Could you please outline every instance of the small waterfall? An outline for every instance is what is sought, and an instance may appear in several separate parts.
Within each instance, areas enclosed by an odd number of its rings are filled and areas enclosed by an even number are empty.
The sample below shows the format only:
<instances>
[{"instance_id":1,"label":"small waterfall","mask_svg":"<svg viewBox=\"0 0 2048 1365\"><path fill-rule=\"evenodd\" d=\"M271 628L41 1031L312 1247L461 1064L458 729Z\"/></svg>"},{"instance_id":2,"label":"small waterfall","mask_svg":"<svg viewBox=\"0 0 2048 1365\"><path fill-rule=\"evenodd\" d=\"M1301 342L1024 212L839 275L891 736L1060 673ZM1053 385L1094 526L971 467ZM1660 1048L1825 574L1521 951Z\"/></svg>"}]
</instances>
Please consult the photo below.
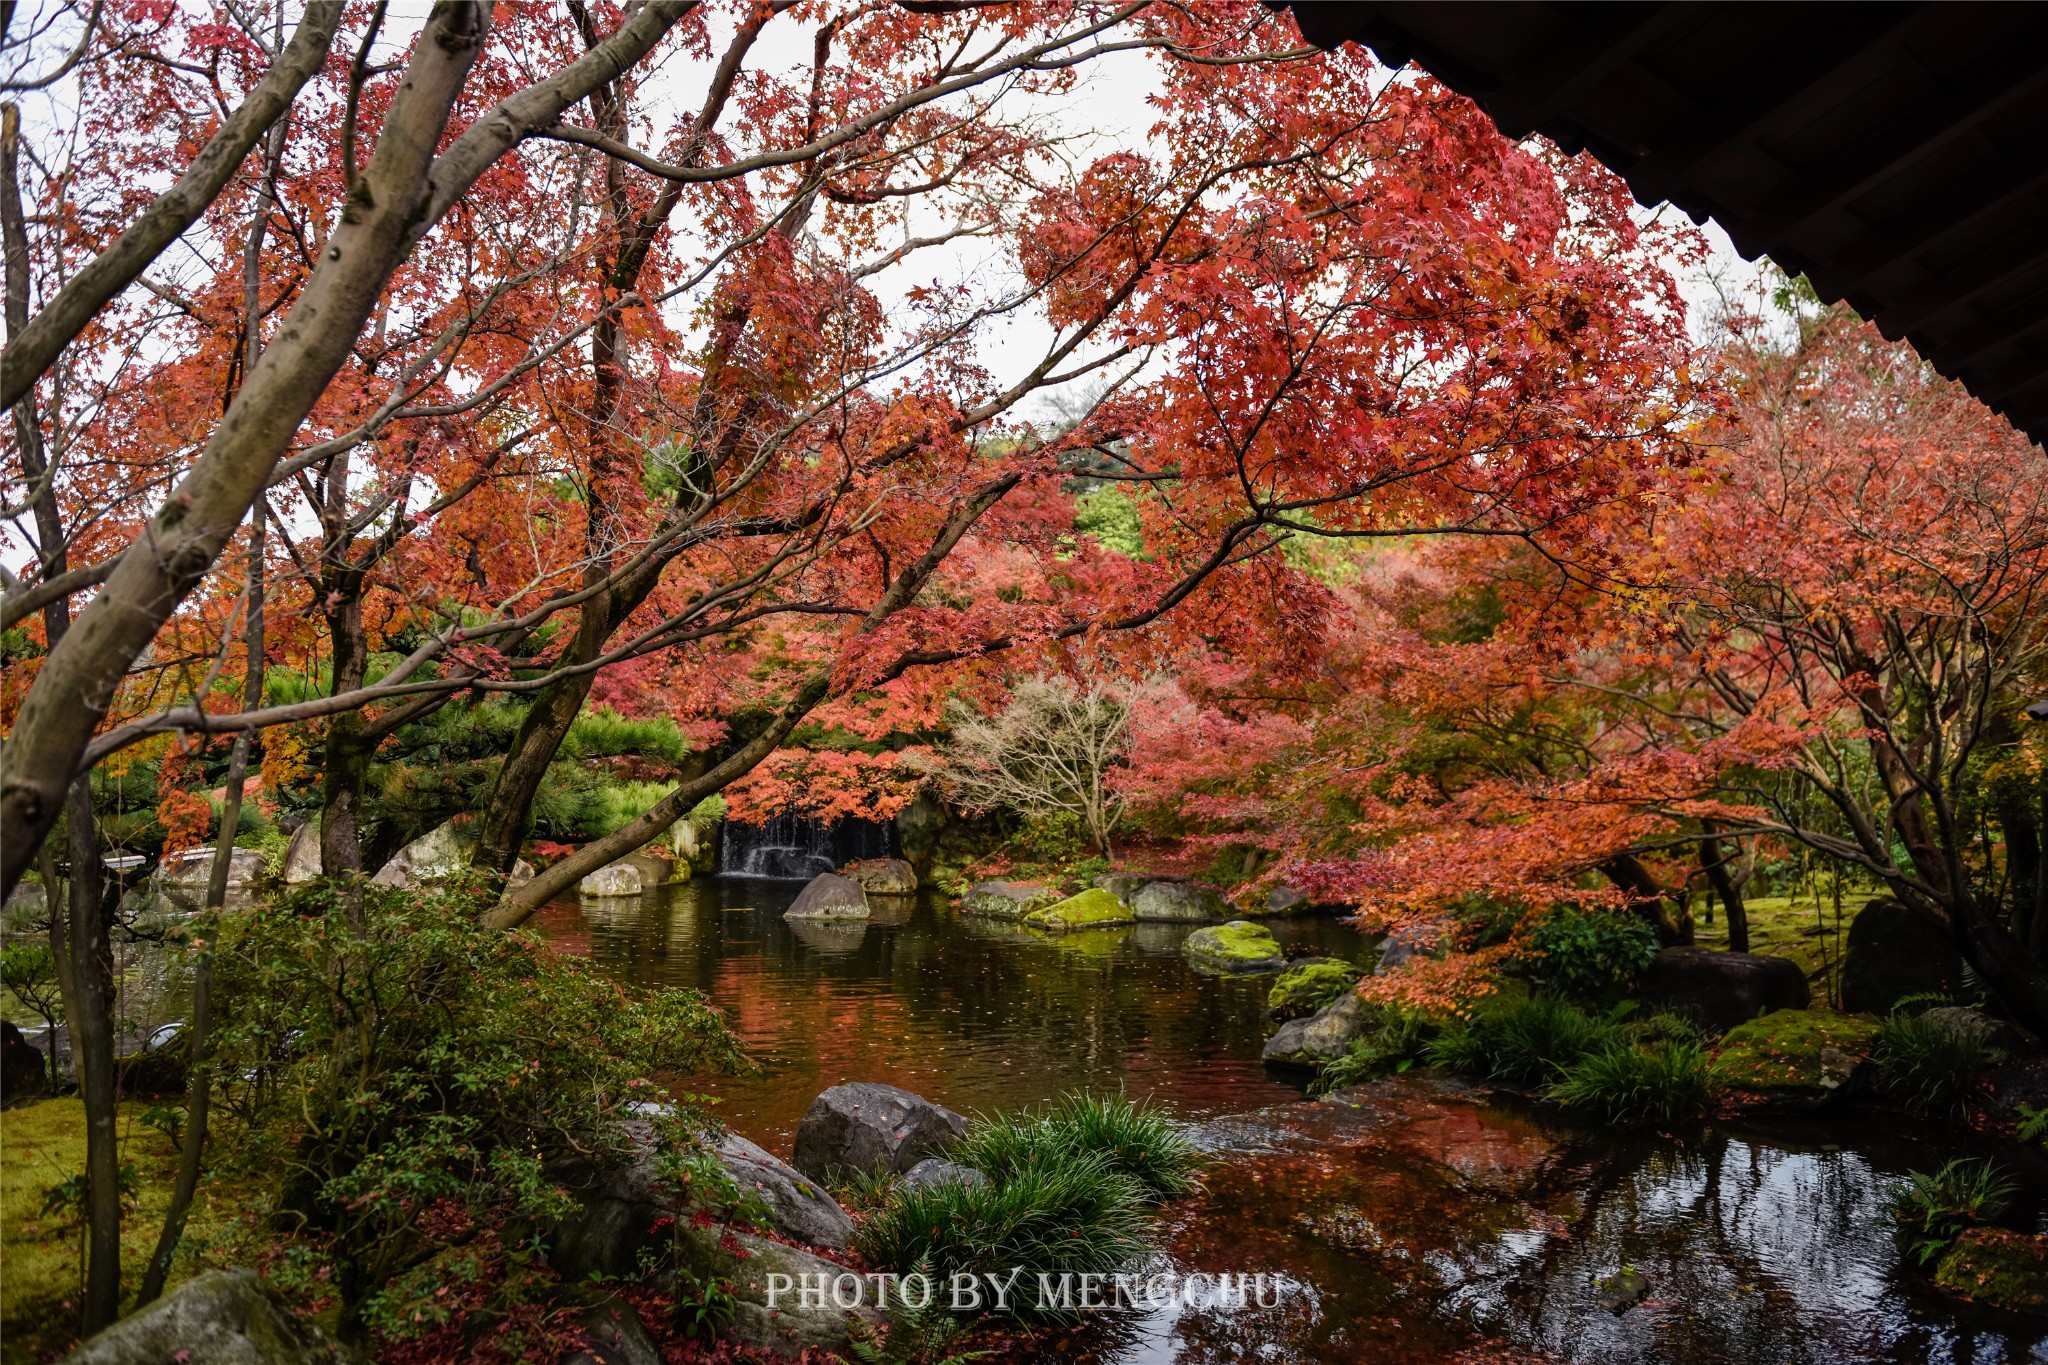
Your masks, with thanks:
<instances>
[{"instance_id":1,"label":"small waterfall","mask_svg":"<svg viewBox=\"0 0 2048 1365\"><path fill-rule=\"evenodd\" d=\"M719 873L723 876L783 880L806 880L856 859L896 856L894 823L852 818L829 823L798 813L782 813L761 824L746 824L730 820L724 823L720 845Z\"/></svg>"}]
</instances>

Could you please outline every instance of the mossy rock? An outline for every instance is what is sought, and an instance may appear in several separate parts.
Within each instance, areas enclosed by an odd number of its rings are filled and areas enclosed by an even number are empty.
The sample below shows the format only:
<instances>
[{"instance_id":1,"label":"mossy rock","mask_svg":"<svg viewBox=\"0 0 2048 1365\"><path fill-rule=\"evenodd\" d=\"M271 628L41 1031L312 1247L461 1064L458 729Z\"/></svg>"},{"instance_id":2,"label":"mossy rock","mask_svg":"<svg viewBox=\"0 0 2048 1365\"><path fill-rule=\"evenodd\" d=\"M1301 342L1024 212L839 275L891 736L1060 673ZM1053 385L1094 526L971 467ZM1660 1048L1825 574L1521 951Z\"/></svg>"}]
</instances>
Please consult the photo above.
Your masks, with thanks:
<instances>
[{"instance_id":1,"label":"mossy rock","mask_svg":"<svg viewBox=\"0 0 2048 1365\"><path fill-rule=\"evenodd\" d=\"M996 919L1020 920L1059 901L1058 894L1036 883L996 880L976 884L961 897L959 907L963 914Z\"/></svg>"},{"instance_id":2,"label":"mossy rock","mask_svg":"<svg viewBox=\"0 0 2048 1365\"><path fill-rule=\"evenodd\" d=\"M1034 927L1055 931L1104 927L1136 923L1132 913L1113 893L1105 889L1094 888L1027 915L1025 922Z\"/></svg>"},{"instance_id":3,"label":"mossy rock","mask_svg":"<svg viewBox=\"0 0 2048 1365\"><path fill-rule=\"evenodd\" d=\"M1938 1263L1933 1279L1943 1288L1977 1302L2016 1312L2048 1315L2048 1236L2021 1233L1999 1228L1975 1228L1963 1232Z\"/></svg>"},{"instance_id":4,"label":"mossy rock","mask_svg":"<svg viewBox=\"0 0 2048 1365\"><path fill-rule=\"evenodd\" d=\"M1331 958L1316 958L1297 962L1286 969L1278 978L1268 996L1269 1016L1278 1022L1309 1016L1336 1000L1353 986L1363 976L1363 969L1351 963Z\"/></svg>"},{"instance_id":5,"label":"mossy rock","mask_svg":"<svg viewBox=\"0 0 2048 1365\"><path fill-rule=\"evenodd\" d=\"M1183 953L1196 969L1228 974L1262 974L1283 972L1287 965L1277 941L1265 926L1236 919L1224 924L1196 929L1183 943Z\"/></svg>"},{"instance_id":6,"label":"mossy rock","mask_svg":"<svg viewBox=\"0 0 2048 1365\"><path fill-rule=\"evenodd\" d=\"M1715 1078L1752 1107L1786 1110L1810 1110L1828 1104L1859 1081L1872 1052L1880 1025L1875 1017L1814 1010L1778 1010L1738 1025L1727 1033L1715 1055Z\"/></svg>"}]
</instances>

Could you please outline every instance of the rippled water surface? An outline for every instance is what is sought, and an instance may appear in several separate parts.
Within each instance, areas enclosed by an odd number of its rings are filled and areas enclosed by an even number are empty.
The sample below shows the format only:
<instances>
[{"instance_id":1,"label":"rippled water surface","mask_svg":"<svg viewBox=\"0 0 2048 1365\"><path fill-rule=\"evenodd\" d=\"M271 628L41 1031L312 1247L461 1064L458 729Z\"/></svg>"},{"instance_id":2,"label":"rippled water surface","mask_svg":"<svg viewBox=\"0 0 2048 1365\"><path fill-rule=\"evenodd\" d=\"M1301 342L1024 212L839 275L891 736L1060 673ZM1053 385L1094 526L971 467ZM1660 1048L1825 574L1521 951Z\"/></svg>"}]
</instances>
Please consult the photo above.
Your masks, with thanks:
<instances>
[{"instance_id":1,"label":"rippled water surface","mask_svg":"<svg viewBox=\"0 0 2048 1365\"><path fill-rule=\"evenodd\" d=\"M862 926L796 926L780 918L797 884L712 879L626 902L551 905L539 927L629 984L698 986L727 1010L764 1073L714 1085L730 1125L786 1155L796 1121L820 1089L847 1080L889 1080L964 1111L1018 1107L1079 1086L1148 1096L1193 1122L1217 1158L1201 1194L1170 1209L1161 1270L1278 1275L1288 1286L1274 1309L1158 1308L1054 1347L1047 1358L1157 1365L1256 1360L1282 1362L1510 1360L1755 1365L1938 1361L1972 1365L2048 1360L2041 1327L1948 1302L1900 1264L1883 1204L1906 1170L1979 1151L1964 1134L1917 1131L1891 1118L1862 1115L1831 1125L1708 1126L1669 1136L1572 1128L1524 1103L1430 1075L1407 1075L1316 1105L1260 1065L1267 980L1218 980L1189 971L1178 951L1186 926L1149 925L1056 938L958 915L930 898ZM1366 942L1332 921L1276 922L1288 950L1367 959ZM1985 1145L2027 1188L2012 1222L2042 1225L2044 1170L2025 1152ZM1649 1277L1649 1298L1618 1317L1596 1303L1593 1281L1627 1264Z\"/></svg>"}]
</instances>

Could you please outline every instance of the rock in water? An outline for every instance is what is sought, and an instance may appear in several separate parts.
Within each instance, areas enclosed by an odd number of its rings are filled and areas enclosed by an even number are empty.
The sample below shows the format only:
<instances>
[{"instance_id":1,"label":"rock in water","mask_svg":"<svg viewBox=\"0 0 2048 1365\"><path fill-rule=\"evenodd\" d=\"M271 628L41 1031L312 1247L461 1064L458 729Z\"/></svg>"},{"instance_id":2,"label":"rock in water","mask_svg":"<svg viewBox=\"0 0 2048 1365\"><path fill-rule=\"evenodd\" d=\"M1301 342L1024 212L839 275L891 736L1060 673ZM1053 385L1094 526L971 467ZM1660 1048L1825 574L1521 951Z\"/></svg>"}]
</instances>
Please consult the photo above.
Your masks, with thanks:
<instances>
[{"instance_id":1,"label":"rock in water","mask_svg":"<svg viewBox=\"0 0 2048 1365\"><path fill-rule=\"evenodd\" d=\"M636 896L642 894L645 884L642 869L634 863L622 860L598 869L582 878L579 884L579 896L591 898L610 898Z\"/></svg>"},{"instance_id":2,"label":"rock in water","mask_svg":"<svg viewBox=\"0 0 2048 1365\"><path fill-rule=\"evenodd\" d=\"M870 911L865 892L859 883L836 874L826 873L814 877L803 889L783 916L788 919L868 919Z\"/></svg>"},{"instance_id":3,"label":"rock in water","mask_svg":"<svg viewBox=\"0 0 2048 1365\"><path fill-rule=\"evenodd\" d=\"M1614 1274L1595 1281L1596 1298L1604 1308L1617 1315L1624 1313L1647 1295L1650 1287L1647 1278L1632 1267L1625 1267Z\"/></svg>"},{"instance_id":4,"label":"rock in water","mask_svg":"<svg viewBox=\"0 0 2048 1365\"><path fill-rule=\"evenodd\" d=\"M905 1173L900 1183L902 1187L910 1189L934 1188L946 1184L959 1184L974 1187L984 1187L990 1184L989 1176L977 1169L938 1158L928 1158L918 1163Z\"/></svg>"},{"instance_id":5,"label":"rock in water","mask_svg":"<svg viewBox=\"0 0 2048 1365\"><path fill-rule=\"evenodd\" d=\"M980 883L973 887L961 898L959 908L963 914L1000 919L1022 919L1037 910L1047 907L1061 899L1056 892L1035 883L996 880Z\"/></svg>"},{"instance_id":6,"label":"rock in water","mask_svg":"<svg viewBox=\"0 0 2048 1365\"><path fill-rule=\"evenodd\" d=\"M252 1269L206 1271L157 1302L103 1330L65 1359L65 1365L262 1365L343 1365L355 1358L313 1324L295 1317Z\"/></svg>"},{"instance_id":7,"label":"rock in water","mask_svg":"<svg viewBox=\"0 0 2048 1365\"><path fill-rule=\"evenodd\" d=\"M916 874L910 863L901 859L877 858L849 862L839 870L839 875L856 882L870 895L906 896L915 893L918 884Z\"/></svg>"},{"instance_id":8,"label":"rock in water","mask_svg":"<svg viewBox=\"0 0 2048 1365\"><path fill-rule=\"evenodd\" d=\"M216 850L211 844L167 855L159 865L152 880L159 906L168 911L191 913L203 909ZM264 875L264 860L260 853L252 849L233 849L231 854L223 908L244 909L253 904L256 890Z\"/></svg>"},{"instance_id":9,"label":"rock in water","mask_svg":"<svg viewBox=\"0 0 2048 1365\"><path fill-rule=\"evenodd\" d=\"M877 1083L851 1083L833 1087L820 1094L801 1120L795 1136L794 1165L806 1175L821 1181L841 1172L906 1172L927 1156L941 1154L967 1133L968 1123L963 1116L898 1087Z\"/></svg>"},{"instance_id":10,"label":"rock in water","mask_svg":"<svg viewBox=\"0 0 2048 1365\"><path fill-rule=\"evenodd\" d=\"M824 1188L738 1133L726 1133L716 1147L721 1163L745 1193L759 1199L767 1209L769 1230L805 1243L835 1250L845 1249L854 1233L854 1224L849 1216Z\"/></svg>"},{"instance_id":11,"label":"rock in water","mask_svg":"<svg viewBox=\"0 0 2048 1365\"><path fill-rule=\"evenodd\" d=\"M12 1022L0 1021L0 1108L38 1099L47 1092L48 1072L44 1056Z\"/></svg>"},{"instance_id":12,"label":"rock in water","mask_svg":"<svg viewBox=\"0 0 2048 1365\"><path fill-rule=\"evenodd\" d=\"M321 823L317 814L291 834L284 859L282 877L287 886L303 885L322 876Z\"/></svg>"},{"instance_id":13,"label":"rock in water","mask_svg":"<svg viewBox=\"0 0 2048 1365\"><path fill-rule=\"evenodd\" d=\"M1109 891L1097 888L1088 890L1030 914L1024 922L1034 927L1055 931L1118 926L1135 922L1131 911Z\"/></svg>"},{"instance_id":14,"label":"rock in water","mask_svg":"<svg viewBox=\"0 0 2048 1365\"><path fill-rule=\"evenodd\" d=\"M1382 1012L1353 992L1348 992L1314 1014L1286 1022L1267 1043L1262 1052L1262 1061L1279 1068L1314 1071L1348 1052L1352 1044L1379 1024Z\"/></svg>"},{"instance_id":15,"label":"rock in water","mask_svg":"<svg viewBox=\"0 0 2048 1365\"><path fill-rule=\"evenodd\" d=\"M1968 1298L2012 1312L2040 1315L2048 1314L2048 1237L1988 1226L1966 1229L1940 1259L1933 1276L1938 1285Z\"/></svg>"},{"instance_id":16,"label":"rock in water","mask_svg":"<svg viewBox=\"0 0 2048 1365\"><path fill-rule=\"evenodd\" d=\"M1180 922L1210 922L1227 918L1230 908L1219 892L1211 888L1185 882L1157 880L1144 884L1130 898L1133 913L1139 921Z\"/></svg>"},{"instance_id":17,"label":"rock in water","mask_svg":"<svg viewBox=\"0 0 2048 1365\"><path fill-rule=\"evenodd\" d=\"M1310 1015L1330 1004L1352 988L1363 976L1362 969L1351 963L1332 958L1315 958L1293 962L1278 978L1268 995L1269 1017L1282 1022Z\"/></svg>"},{"instance_id":18,"label":"rock in water","mask_svg":"<svg viewBox=\"0 0 2048 1365\"><path fill-rule=\"evenodd\" d=\"M1805 1010L1811 998L1803 971L1789 959L1758 955L1720 952L1698 948L1669 948L1661 950L1642 980L1642 999L1650 1007L1690 1016L1712 1032L1722 1032L1772 1010Z\"/></svg>"},{"instance_id":19,"label":"rock in water","mask_svg":"<svg viewBox=\"0 0 2048 1365\"><path fill-rule=\"evenodd\" d=\"M1906 996L1935 993L1955 998L1963 994L1963 961L1948 932L1934 916L1893 898L1873 899L1851 921L1842 970L1843 1005L1848 1011L1886 1015Z\"/></svg>"},{"instance_id":20,"label":"rock in water","mask_svg":"<svg viewBox=\"0 0 2048 1365\"><path fill-rule=\"evenodd\" d=\"M1184 941L1183 952L1191 964L1199 969L1229 974L1260 974L1281 972L1287 967L1279 945L1265 926L1246 921L1238 920L1196 930Z\"/></svg>"},{"instance_id":21,"label":"rock in water","mask_svg":"<svg viewBox=\"0 0 2048 1365\"><path fill-rule=\"evenodd\" d=\"M1292 887L1281 886L1270 889L1265 897L1263 913L1268 916L1286 916L1310 913L1315 907L1303 891Z\"/></svg>"}]
</instances>

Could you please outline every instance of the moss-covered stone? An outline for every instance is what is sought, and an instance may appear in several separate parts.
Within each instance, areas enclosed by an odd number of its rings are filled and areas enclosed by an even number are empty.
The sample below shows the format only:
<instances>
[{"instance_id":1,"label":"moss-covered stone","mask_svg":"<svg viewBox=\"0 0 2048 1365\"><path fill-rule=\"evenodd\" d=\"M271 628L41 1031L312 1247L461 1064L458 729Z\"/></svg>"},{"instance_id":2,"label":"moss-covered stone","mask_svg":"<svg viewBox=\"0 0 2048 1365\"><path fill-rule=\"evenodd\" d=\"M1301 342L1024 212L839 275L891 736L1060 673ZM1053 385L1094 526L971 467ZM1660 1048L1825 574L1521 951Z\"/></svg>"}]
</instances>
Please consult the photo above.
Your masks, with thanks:
<instances>
[{"instance_id":1,"label":"moss-covered stone","mask_svg":"<svg viewBox=\"0 0 2048 1365\"><path fill-rule=\"evenodd\" d=\"M1268 996L1269 1017L1282 1022L1311 1015L1337 999L1353 986L1363 975L1363 969L1346 961L1329 958L1317 958L1296 962L1279 976Z\"/></svg>"},{"instance_id":2,"label":"moss-covered stone","mask_svg":"<svg viewBox=\"0 0 2048 1365\"><path fill-rule=\"evenodd\" d=\"M1026 923L1039 928L1056 931L1087 928L1096 928L1135 923L1132 913L1113 893L1096 887L1027 915Z\"/></svg>"},{"instance_id":3,"label":"moss-covered stone","mask_svg":"<svg viewBox=\"0 0 2048 1365\"><path fill-rule=\"evenodd\" d=\"M1880 1021L1872 1017L1815 1010L1776 1010L1729 1030L1715 1056L1715 1078L1751 1107L1802 1110L1824 1106L1858 1081L1874 1047Z\"/></svg>"},{"instance_id":4,"label":"moss-covered stone","mask_svg":"<svg viewBox=\"0 0 2048 1365\"><path fill-rule=\"evenodd\" d=\"M1241 920L1194 930L1183 943L1183 953L1196 969L1232 974L1253 974L1276 973L1285 970L1286 963L1277 940L1263 925Z\"/></svg>"},{"instance_id":5,"label":"moss-covered stone","mask_svg":"<svg viewBox=\"0 0 2048 1365\"><path fill-rule=\"evenodd\" d=\"M2021 1233L1999 1228L1975 1228L1964 1232L1941 1258L1933 1277L1943 1288L1982 1303L2017 1312L2048 1314L2048 1236Z\"/></svg>"},{"instance_id":6,"label":"moss-covered stone","mask_svg":"<svg viewBox=\"0 0 2048 1365\"><path fill-rule=\"evenodd\" d=\"M1036 883L997 880L976 884L961 897L959 908L963 914L996 919L1019 920L1060 900L1058 894Z\"/></svg>"}]
</instances>

